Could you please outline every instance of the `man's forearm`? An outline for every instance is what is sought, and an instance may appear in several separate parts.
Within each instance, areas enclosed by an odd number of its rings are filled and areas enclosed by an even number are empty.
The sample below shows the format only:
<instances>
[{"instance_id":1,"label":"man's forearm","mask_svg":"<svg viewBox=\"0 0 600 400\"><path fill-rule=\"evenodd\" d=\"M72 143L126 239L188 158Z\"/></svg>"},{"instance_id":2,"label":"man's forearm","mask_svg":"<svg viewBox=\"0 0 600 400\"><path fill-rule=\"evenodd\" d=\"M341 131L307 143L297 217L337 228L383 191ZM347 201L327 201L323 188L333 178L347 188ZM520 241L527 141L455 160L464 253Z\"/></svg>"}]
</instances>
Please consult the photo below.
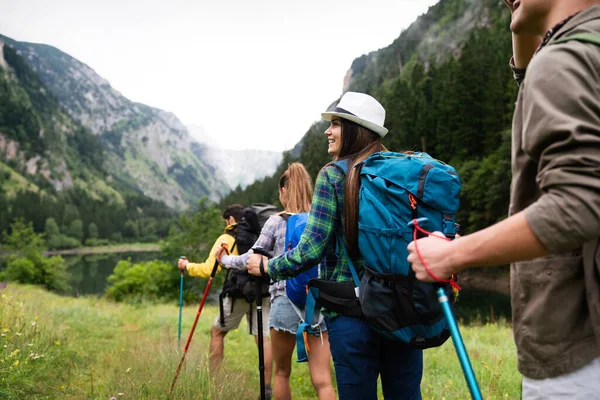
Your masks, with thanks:
<instances>
[{"instance_id":1,"label":"man's forearm","mask_svg":"<svg viewBox=\"0 0 600 400\"><path fill-rule=\"evenodd\" d=\"M458 270L466 268L482 266L491 266L532 259L546 255L547 251L527 223L523 211L492 226L472 234L459 238L453 242L453 253L450 257L451 262Z\"/></svg>"}]
</instances>

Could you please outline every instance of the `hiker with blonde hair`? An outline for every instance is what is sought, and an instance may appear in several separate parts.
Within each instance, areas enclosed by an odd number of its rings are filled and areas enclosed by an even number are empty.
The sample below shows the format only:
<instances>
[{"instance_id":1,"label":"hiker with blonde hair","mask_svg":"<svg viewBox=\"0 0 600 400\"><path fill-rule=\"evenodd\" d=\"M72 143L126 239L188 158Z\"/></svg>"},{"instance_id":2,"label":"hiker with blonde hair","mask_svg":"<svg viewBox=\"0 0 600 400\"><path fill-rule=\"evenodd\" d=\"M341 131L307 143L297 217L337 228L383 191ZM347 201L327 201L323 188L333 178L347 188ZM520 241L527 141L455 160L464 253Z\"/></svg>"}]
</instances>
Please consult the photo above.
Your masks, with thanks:
<instances>
[{"instance_id":1,"label":"hiker with blonde hair","mask_svg":"<svg viewBox=\"0 0 600 400\"><path fill-rule=\"evenodd\" d=\"M271 305L269 323L272 351L274 365L273 394L275 399L291 399L290 377L292 370L292 356L296 343L296 334L305 309L299 309L286 294L286 280L273 283L270 287ZM279 199L285 211L270 217L265 224L253 248L259 248L276 256L284 253L287 248L286 239L286 221L290 214L307 213L310 209L313 192L311 178L304 166L300 163L292 163L281 176L279 182ZM308 363L312 383L320 400L333 400L336 396L331 382L330 363L331 357L326 324L321 321L319 325L320 331L319 337L308 334L307 340L310 348ZM223 249L218 249L216 256L226 268L247 269L247 260L254 251L238 256L226 256Z\"/></svg>"}]
</instances>

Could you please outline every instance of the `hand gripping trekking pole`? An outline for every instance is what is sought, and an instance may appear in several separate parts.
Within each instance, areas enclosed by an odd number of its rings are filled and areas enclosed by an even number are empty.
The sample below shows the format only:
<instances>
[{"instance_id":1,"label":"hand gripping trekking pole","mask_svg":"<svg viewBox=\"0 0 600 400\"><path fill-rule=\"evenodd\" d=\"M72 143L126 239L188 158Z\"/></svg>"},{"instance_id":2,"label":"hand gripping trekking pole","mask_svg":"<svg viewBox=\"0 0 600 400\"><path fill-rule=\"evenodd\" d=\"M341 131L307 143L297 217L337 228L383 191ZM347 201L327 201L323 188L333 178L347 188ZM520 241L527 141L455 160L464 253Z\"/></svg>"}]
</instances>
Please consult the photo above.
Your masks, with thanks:
<instances>
[{"instance_id":1,"label":"hand gripping trekking pole","mask_svg":"<svg viewBox=\"0 0 600 400\"><path fill-rule=\"evenodd\" d=\"M472 400L482 400L482 396L479 388L461 335L449 302L448 297L442 283L449 283L458 290L460 289L453 278L446 280L439 279L432 273L426 265L418 249L417 240L417 230L426 235L437 237L444 240L450 240L447 238L434 235L420 227L419 224L427 221L427 218L417 218L408 223L408 226L414 226L414 235L415 249L423 265L429 273L438 283L434 284L437 296L447 322L459 361L461 365L471 396Z\"/></svg>"},{"instance_id":2,"label":"hand gripping trekking pole","mask_svg":"<svg viewBox=\"0 0 600 400\"><path fill-rule=\"evenodd\" d=\"M206 300L206 298L219 265L219 261L215 259L215 263L208 281L202 298L200 302L198 310L184 349L182 357L180 361L173 380L170 388L169 395L170 396L176 382L182 366L190 344L193 335L200 315Z\"/></svg>"},{"instance_id":3,"label":"hand gripping trekking pole","mask_svg":"<svg viewBox=\"0 0 600 400\"><path fill-rule=\"evenodd\" d=\"M184 277L184 271L180 269L180 286L179 311L178 332L178 350L180 347L181 330L182 318L183 295ZM188 259L184 256L181 256L180 259Z\"/></svg>"}]
</instances>

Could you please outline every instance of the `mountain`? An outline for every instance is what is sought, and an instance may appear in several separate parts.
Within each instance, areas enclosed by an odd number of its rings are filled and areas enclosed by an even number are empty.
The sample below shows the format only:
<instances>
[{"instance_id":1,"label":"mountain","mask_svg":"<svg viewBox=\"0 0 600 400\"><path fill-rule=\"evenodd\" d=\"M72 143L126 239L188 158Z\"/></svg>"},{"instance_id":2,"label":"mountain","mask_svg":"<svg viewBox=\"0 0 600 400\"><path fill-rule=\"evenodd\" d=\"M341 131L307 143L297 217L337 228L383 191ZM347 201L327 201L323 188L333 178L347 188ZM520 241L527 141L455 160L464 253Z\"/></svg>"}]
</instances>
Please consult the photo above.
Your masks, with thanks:
<instances>
[{"instance_id":1,"label":"mountain","mask_svg":"<svg viewBox=\"0 0 600 400\"><path fill-rule=\"evenodd\" d=\"M93 148L98 142L96 138L74 121L62 108L55 98L12 47L6 46L0 39L0 151L2 166L7 178L14 182L13 187L5 187L9 192L30 187L35 190L49 186L58 190L71 188L85 180L93 185L103 179L104 152L100 151L94 152ZM113 188L107 188L109 197L119 198L118 194Z\"/></svg>"},{"instance_id":2,"label":"mountain","mask_svg":"<svg viewBox=\"0 0 600 400\"><path fill-rule=\"evenodd\" d=\"M396 78L419 63L426 65L439 64L453 56L458 57L464 44L474 29L489 28L505 6L501 3L488 0L442 0L430 7L427 13L421 16L405 30L388 47L360 56L354 60L345 75L342 92L350 91L369 92L379 87L387 80Z\"/></svg>"},{"instance_id":3,"label":"mountain","mask_svg":"<svg viewBox=\"0 0 600 400\"><path fill-rule=\"evenodd\" d=\"M50 248L78 247L82 244L95 245L126 241L155 241L168 234L170 224L176 216L174 210L143 194L139 186L131 183L126 174L118 173L111 164L108 148L102 138L86 129L65 110L51 91L17 51L0 39L0 240L18 218L30 223L36 232L45 232Z\"/></svg>"},{"instance_id":4,"label":"mountain","mask_svg":"<svg viewBox=\"0 0 600 400\"><path fill-rule=\"evenodd\" d=\"M504 3L494 0L441 0L419 17L386 47L357 57L343 77L342 93L349 90L366 92L378 99L386 109L386 126L390 132L383 140L384 145L391 151L422 150L454 166L462 179L461 209L457 218L466 233L480 229L502 219L507 215L510 180L510 137L511 121L517 89L507 64L512 52L509 26L510 14ZM308 128L304 136L291 152L285 153L282 165L273 175L251 185L244 190L235 190L221 200L222 205L235 200L246 203L277 201L277 180L287 163L294 160L304 163L313 179L323 166L331 160L326 151L327 145L323 132L327 124L319 120ZM340 99L333 99L330 108L335 106Z\"/></svg>"},{"instance_id":5,"label":"mountain","mask_svg":"<svg viewBox=\"0 0 600 400\"><path fill-rule=\"evenodd\" d=\"M95 136L104 151L107 180L118 180L122 186L134 191L138 191L173 208L181 209L196 203L200 197L207 196L215 202L231 188L216 177L216 170L209 164L195 156L191 149L195 142L184 125L171 113L128 100L88 66L54 47L42 44L19 42L1 35L0 40L15 50L25 61L39 79L45 90L49 91L57 101L61 109L77 124ZM57 183L55 187L59 188L64 183Z\"/></svg>"}]
</instances>

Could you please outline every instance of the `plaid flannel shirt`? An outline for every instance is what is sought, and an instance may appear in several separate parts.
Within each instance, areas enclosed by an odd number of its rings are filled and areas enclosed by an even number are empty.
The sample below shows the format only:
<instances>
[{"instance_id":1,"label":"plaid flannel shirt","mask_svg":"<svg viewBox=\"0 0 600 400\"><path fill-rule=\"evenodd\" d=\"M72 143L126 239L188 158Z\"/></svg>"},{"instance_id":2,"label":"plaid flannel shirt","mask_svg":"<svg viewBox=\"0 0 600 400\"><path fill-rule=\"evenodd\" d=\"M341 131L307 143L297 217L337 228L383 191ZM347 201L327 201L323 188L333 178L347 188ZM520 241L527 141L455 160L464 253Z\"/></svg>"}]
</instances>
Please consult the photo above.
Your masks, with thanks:
<instances>
[{"instance_id":1,"label":"plaid flannel shirt","mask_svg":"<svg viewBox=\"0 0 600 400\"><path fill-rule=\"evenodd\" d=\"M319 275L321 279L340 282L353 280L346 258L342 255L336 255L336 247L337 235L344 237L343 228L344 191L345 175L338 167L331 163L322 168L317 177L310 211L305 229L297 246L293 249L269 261L268 272L272 280L277 281L293 277L319 263ZM363 260L359 259L353 263L360 277L363 270Z\"/></svg>"}]
</instances>

